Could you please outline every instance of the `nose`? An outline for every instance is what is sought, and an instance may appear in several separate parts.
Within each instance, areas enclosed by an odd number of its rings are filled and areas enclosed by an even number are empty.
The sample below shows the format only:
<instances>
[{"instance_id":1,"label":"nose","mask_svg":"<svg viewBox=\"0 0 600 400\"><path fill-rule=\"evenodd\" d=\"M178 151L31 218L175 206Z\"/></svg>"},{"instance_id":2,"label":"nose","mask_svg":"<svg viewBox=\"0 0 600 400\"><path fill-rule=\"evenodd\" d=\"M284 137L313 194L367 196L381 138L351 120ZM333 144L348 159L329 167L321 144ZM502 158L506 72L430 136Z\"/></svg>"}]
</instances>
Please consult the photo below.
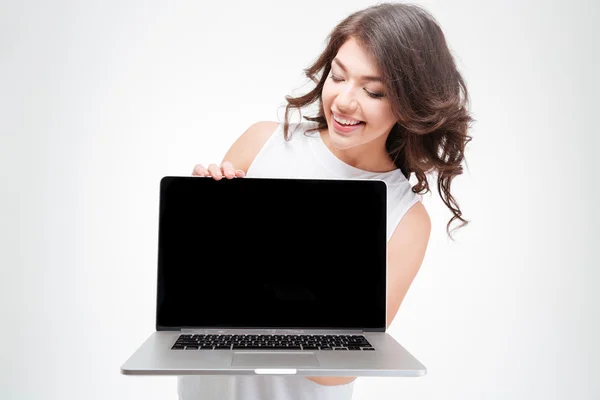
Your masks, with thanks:
<instances>
[{"instance_id":1,"label":"nose","mask_svg":"<svg viewBox=\"0 0 600 400\"><path fill-rule=\"evenodd\" d=\"M336 97L335 102L336 107L344 114L352 114L356 110L357 106L357 102L355 98L354 88L350 85L346 85L339 93Z\"/></svg>"}]
</instances>

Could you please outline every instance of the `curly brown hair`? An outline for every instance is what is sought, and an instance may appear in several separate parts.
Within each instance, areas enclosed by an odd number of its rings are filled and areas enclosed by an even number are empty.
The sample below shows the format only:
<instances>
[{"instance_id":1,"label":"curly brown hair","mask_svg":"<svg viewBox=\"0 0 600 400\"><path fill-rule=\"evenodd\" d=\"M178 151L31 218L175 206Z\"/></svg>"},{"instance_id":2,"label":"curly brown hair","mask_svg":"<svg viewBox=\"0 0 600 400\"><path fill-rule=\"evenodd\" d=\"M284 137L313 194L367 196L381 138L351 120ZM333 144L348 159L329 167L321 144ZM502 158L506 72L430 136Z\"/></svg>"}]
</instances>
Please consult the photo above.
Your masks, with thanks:
<instances>
[{"instance_id":1,"label":"curly brown hair","mask_svg":"<svg viewBox=\"0 0 600 400\"><path fill-rule=\"evenodd\" d=\"M322 130L328 127L322 104L321 94L325 81L331 70L331 63L340 48L348 39L353 38L372 56L383 78L383 82L397 122L391 130L386 141L386 149L396 165L408 179L413 172L418 181L412 189L414 193L425 194L430 190L426 174L437 173L437 188L441 198L453 215L445 228L452 239L450 226L457 218L461 223L453 231L468 224L450 190L452 181L455 177L462 174L465 148L472 138L466 133L474 120L468 111L469 97L465 83L457 68L439 24L430 13L421 7L413 4L383 3L353 13L338 24L328 36L326 48L311 66L303 70L305 74L317 86L308 93L297 97L287 96L284 123L284 137L289 140L289 114L291 109L300 110L314 102L318 102L318 114L314 117L303 118L318 123L317 127L308 131Z\"/></svg>"}]
</instances>

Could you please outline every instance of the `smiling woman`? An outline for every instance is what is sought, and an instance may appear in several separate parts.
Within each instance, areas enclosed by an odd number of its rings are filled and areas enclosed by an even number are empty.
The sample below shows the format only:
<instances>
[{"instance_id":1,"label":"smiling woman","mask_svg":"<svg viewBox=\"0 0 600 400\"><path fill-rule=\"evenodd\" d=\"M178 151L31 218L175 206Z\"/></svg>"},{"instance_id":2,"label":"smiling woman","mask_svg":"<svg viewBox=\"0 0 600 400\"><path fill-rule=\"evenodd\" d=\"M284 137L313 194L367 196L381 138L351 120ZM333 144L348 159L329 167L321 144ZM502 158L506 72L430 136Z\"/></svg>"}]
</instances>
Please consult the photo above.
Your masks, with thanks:
<instances>
[{"instance_id":1,"label":"smiling woman","mask_svg":"<svg viewBox=\"0 0 600 400\"><path fill-rule=\"evenodd\" d=\"M467 223L450 191L452 179L461 174L465 147L470 138L467 134L472 119L467 110L467 92L438 24L430 14L418 6L397 3L376 5L352 14L333 29L325 49L313 65L305 70L306 76L316 84L315 88L303 96L286 98L288 102L283 123L263 121L253 124L232 145L220 165L195 165L193 176L231 179L243 177L291 177L384 180L387 188L387 258L388 262L386 312L389 327L421 265L429 241L431 222L419 195L429 191L428 174L435 172L440 196L453 215L446 228L455 220ZM351 399L355 377L242 376L214 377L186 376L178 379L180 399L318 399ZM289 112L295 109L299 111L315 102L319 105L317 114L295 124L289 123ZM297 207L321 207L333 213L340 212L340 206L319 198L308 204L293 204ZM418 182L414 187L408 182L413 172ZM332 242L315 243L325 247Z\"/></svg>"}]
</instances>

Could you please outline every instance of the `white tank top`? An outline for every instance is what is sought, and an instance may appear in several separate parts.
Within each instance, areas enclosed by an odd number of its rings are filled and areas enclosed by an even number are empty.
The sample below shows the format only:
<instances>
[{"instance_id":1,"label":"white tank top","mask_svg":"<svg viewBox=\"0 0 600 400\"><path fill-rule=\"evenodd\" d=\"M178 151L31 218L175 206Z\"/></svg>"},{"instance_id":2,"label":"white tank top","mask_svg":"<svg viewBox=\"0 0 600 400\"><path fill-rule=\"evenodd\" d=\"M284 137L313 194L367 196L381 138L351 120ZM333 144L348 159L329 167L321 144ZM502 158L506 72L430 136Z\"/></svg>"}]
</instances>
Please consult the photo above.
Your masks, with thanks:
<instances>
[{"instance_id":1,"label":"white tank top","mask_svg":"<svg viewBox=\"0 0 600 400\"><path fill-rule=\"evenodd\" d=\"M388 189L387 206L387 236L388 242L398 223L409 208L423 198L411 191L411 185L399 169L383 173L365 171L354 167L337 158L325 145L318 131L305 134L305 130L317 126L312 122L303 122L299 124L290 124L291 140L285 141L283 134L283 124L280 124L264 145L247 171L246 177L334 178L341 179L380 179L385 181ZM180 400L298 400L302 399L321 400L351 400L354 388L354 381L346 385L330 386L319 385L303 377L293 376L252 376L178 376L178 392Z\"/></svg>"}]
</instances>

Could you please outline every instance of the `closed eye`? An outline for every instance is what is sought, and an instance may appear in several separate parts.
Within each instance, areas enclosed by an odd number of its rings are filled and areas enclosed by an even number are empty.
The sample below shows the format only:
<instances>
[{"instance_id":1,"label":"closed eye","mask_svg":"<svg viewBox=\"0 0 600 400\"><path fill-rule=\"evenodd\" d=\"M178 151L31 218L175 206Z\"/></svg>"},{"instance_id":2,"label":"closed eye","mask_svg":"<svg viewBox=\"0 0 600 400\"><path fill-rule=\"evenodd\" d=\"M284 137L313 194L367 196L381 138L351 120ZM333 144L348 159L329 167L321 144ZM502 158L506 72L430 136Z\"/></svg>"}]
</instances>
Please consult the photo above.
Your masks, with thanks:
<instances>
[{"instance_id":1,"label":"closed eye","mask_svg":"<svg viewBox=\"0 0 600 400\"><path fill-rule=\"evenodd\" d=\"M367 94L371 97L373 98L380 99L384 97L386 95L383 93L375 93L371 92L366 89L364 89Z\"/></svg>"},{"instance_id":2,"label":"closed eye","mask_svg":"<svg viewBox=\"0 0 600 400\"><path fill-rule=\"evenodd\" d=\"M368 91L366 88L363 88L363 89L371 98L378 99L385 97L385 94L383 93L377 93ZM335 82L339 82L343 81L343 79L331 74L330 78Z\"/></svg>"}]
</instances>

